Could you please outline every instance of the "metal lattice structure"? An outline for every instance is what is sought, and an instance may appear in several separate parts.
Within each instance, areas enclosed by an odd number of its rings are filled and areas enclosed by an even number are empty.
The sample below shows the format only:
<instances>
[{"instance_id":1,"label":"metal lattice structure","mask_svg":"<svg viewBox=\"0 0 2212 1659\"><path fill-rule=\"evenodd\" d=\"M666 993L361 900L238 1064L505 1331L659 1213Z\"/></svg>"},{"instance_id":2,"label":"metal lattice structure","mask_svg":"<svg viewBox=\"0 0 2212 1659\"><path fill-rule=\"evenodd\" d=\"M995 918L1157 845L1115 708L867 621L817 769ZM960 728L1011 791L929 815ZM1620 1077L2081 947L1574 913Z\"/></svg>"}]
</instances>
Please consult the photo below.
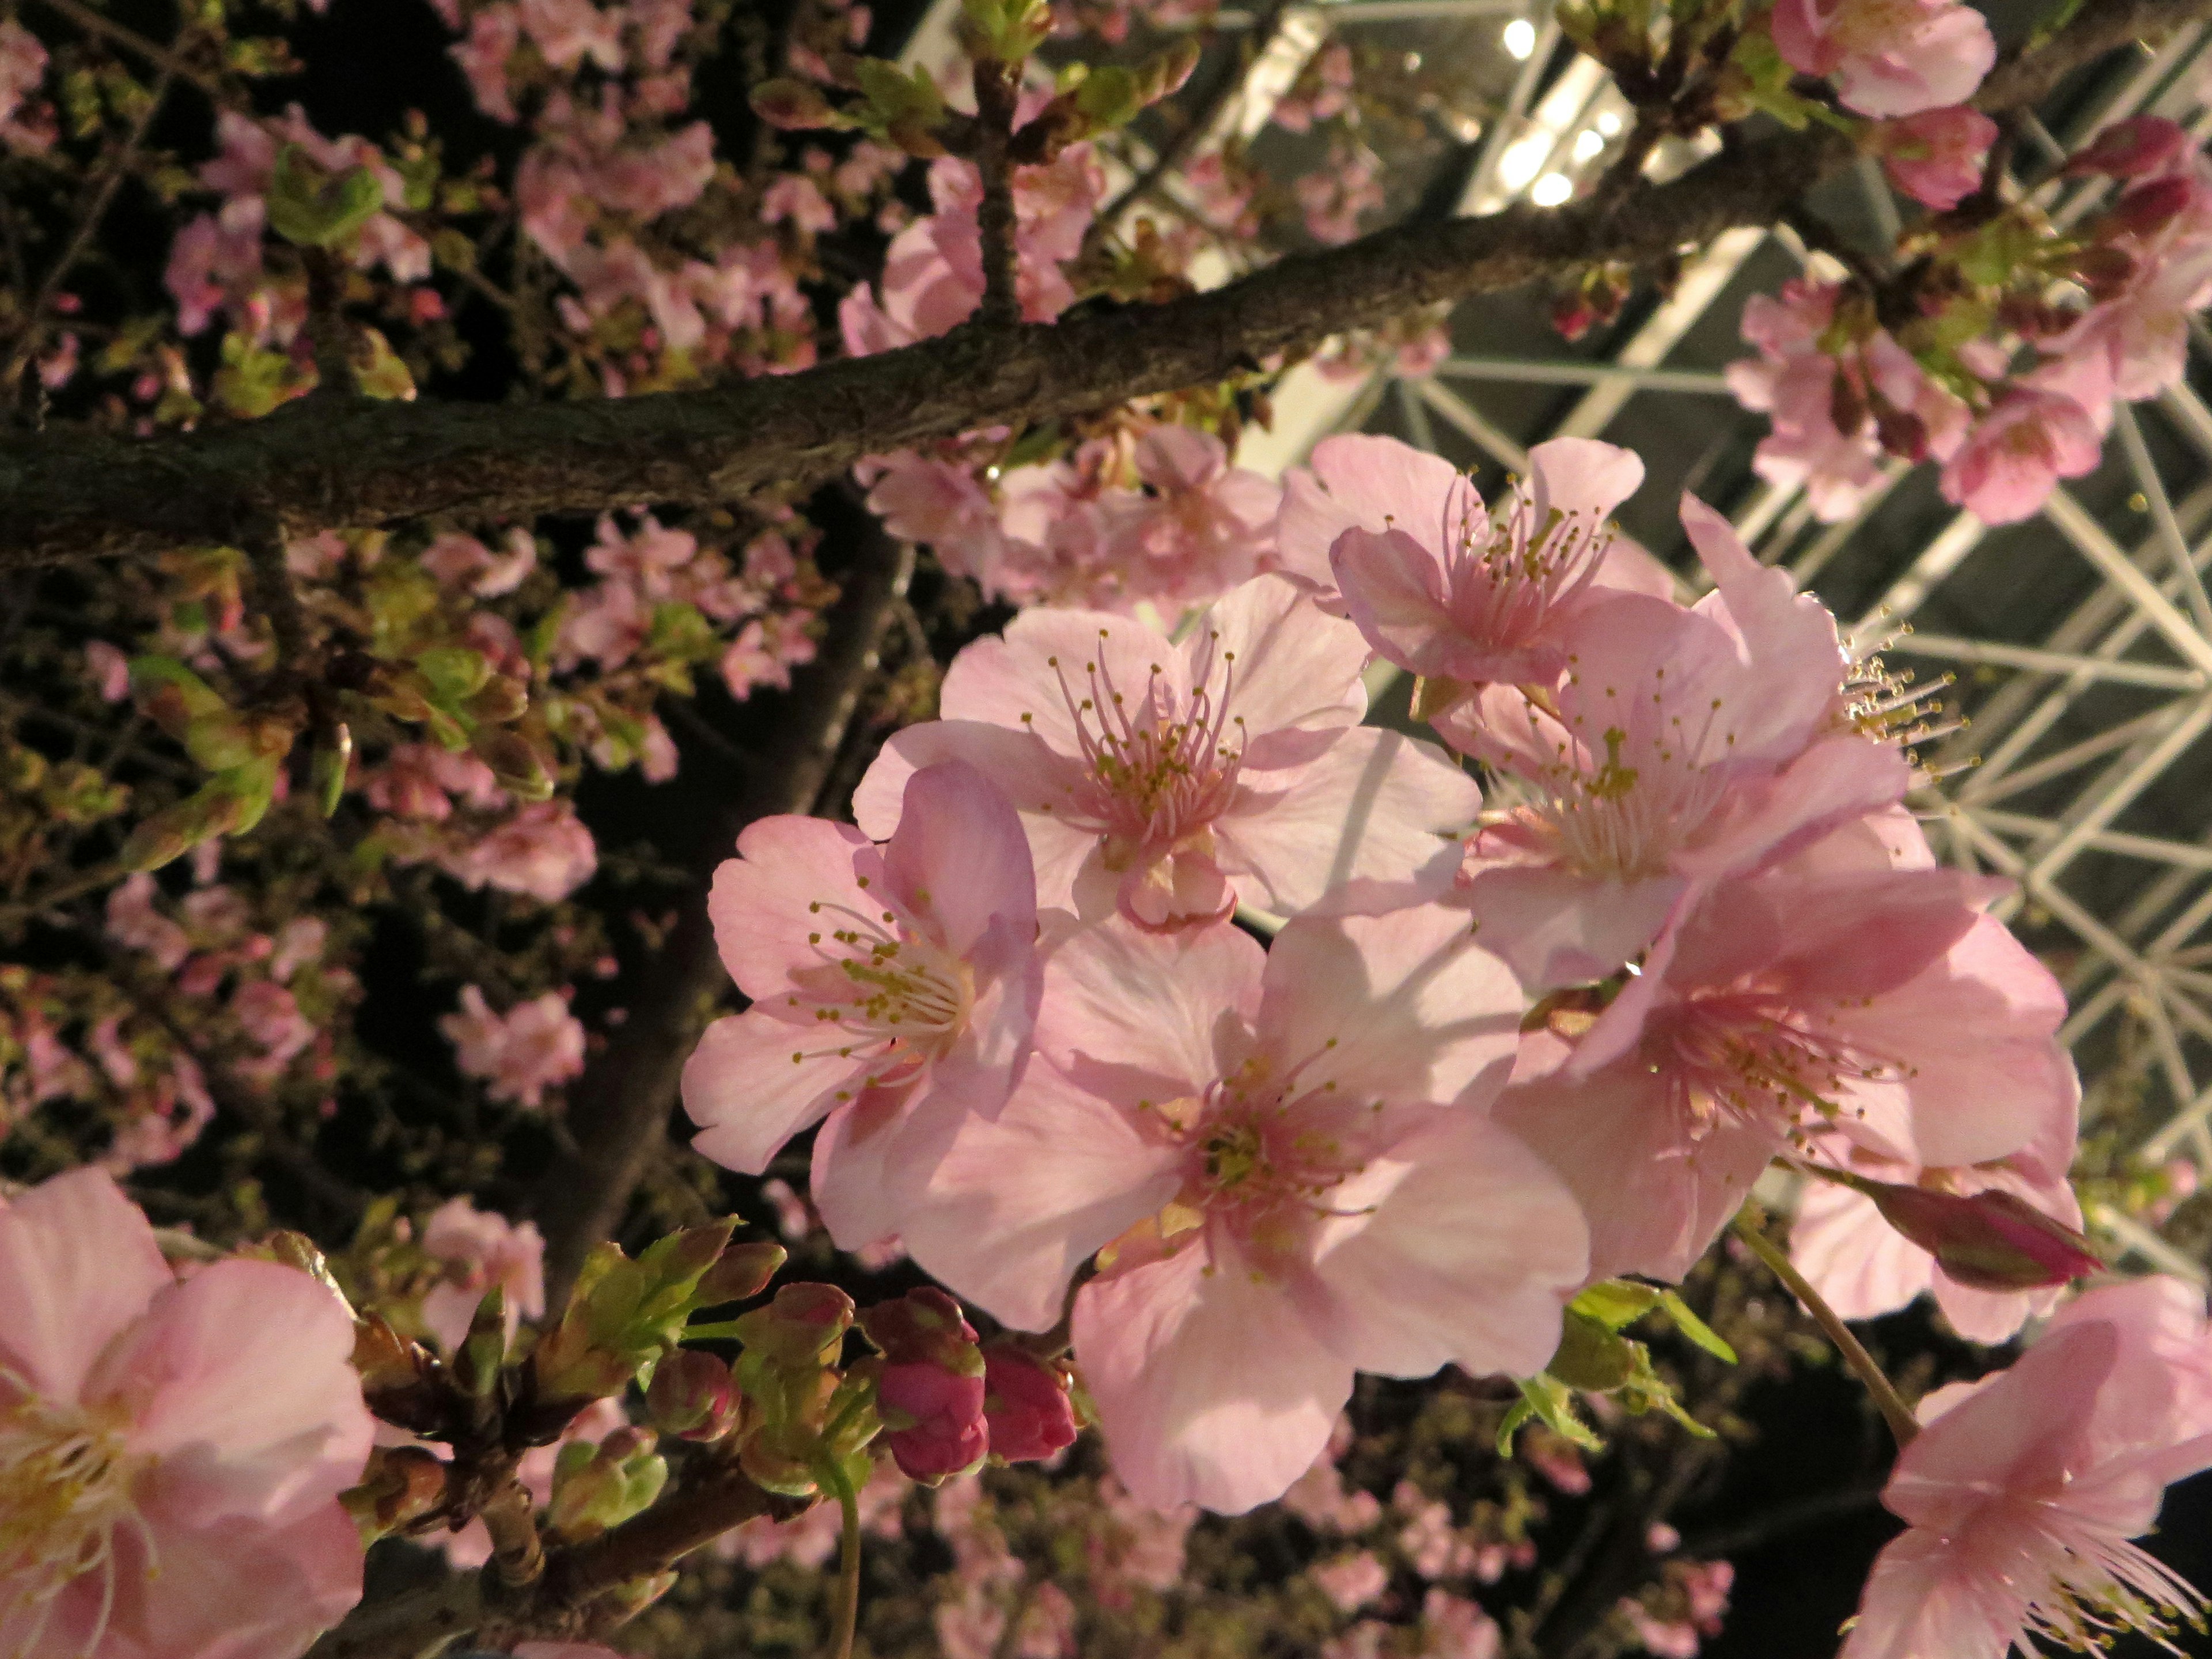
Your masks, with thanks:
<instances>
[{"instance_id":1,"label":"metal lattice structure","mask_svg":"<svg viewBox=\"0 0 2212 1659\"><path fill-rule=\"evenodd\" d=\"M1823 259L1784 229L1733 231L1689 258L1663 297L1647 295L1610 329L1571 346L1549 326L1547 294L1485 296L1450 317L1451 356L1419 377L1382 372L1346 385L1304 366L1285 377L1269 432L1248 434L1239 461L1278 473L1333 430L1384 430L1453 459L1489 493L1550 436L1602 437L1638 451L1649 472L1622 527L1683 572L1692 568L1674 511L1684 488L1726 509L1761 560L1785 567L1833 608L1856 640L1923 686L1949 674L1945 700L1967 723L1922 753L1942 780L1911 799L1944 856L2019 884L2002 912L2065 983L2072 1010L2065 1030L2086 1079L2085 1128L2111 1142L2118 1162L2185 1158L2212 1176L2212 331L2197 330L2189 384L2118 413L2100 471L2057 492L2037 520L1993 529L1942 501L1930 469L1893 465L1854 518L1822 525L1802 491L1761 482L1750 463L1766 422L1730 398L1721 370L1748 352L1738 326L1744 302ZM1345 0L1218 20L1245 64L1241 83L1185 161L1236 137L1262 161L1301 141L1267 125L1273 105L1328 39L1443 64L1485 115L1430 151L1386 155L1391 213L1492 210L1519 197L1543 205L1565 200L1605 167L1631 111L1600 65L1565 47L1540 0ZM2032 185L2106 124L2140 112L2167 115L2212 137L2206 94L2212 31L2199 25L2076 77L2029 121L2019 182L2063 228L2098 206L2100 183ZM1887 248L1900 229L1900 205L1871 161L1811 198L1821 217L1865 247ZM2109 1205L2095 1218L2148 1265L2205 1279L2203 1262ZM1678 144L1652 158L1656 173L1688 166L1701 151ZM2001 38L2019 38L2034 20L1991 8ZM1237 37L1272 15L1272 30L1247 49Z\"/></svg>"}]
</instances>

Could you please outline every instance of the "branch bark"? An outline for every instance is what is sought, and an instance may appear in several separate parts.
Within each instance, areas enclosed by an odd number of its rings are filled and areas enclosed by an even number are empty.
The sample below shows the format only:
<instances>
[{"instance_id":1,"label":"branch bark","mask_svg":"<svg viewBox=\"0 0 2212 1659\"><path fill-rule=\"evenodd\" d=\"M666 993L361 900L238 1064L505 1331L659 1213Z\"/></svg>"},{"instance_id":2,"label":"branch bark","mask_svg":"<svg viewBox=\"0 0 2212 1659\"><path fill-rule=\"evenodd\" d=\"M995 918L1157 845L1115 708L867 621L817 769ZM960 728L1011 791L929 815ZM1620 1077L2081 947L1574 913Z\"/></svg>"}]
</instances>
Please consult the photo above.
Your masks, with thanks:
<instances>
[{"instance_id":1,"label":"branch bark","mask_svg":"<svg viewBox=\"0 0 2212 1659\"><path fill-rule=\"evenodd\" d=\"M775 744L732 807L707 831L698 852L701 888L689 897L635 1003L635 1014L586 1071L568 1096L568 1117L576 1146L548 1173L535 1207L546 1239L547 1307L559 1309L589 1248L615 1233L633 1191L659 1147L679 1091L682 1069L726 980L704 902L705 878L732 851L738 831L759 817L810 810L828 778L885 632L912 572L913 550L873 532L864 544L816 659L794 676Z\"/></svg>"},{"instance_id":2,"label":"branch bark","mask_svg":"<svg viewBox=\"0 0 2212 1659\"><path fill-rule=\"evenodd\" d=\"M1432 305L1594 261L1644 264L1737 226L1770 224L1814 183L1853 159L1849 140L1825 130L1777 137L1714 158L1674 181L1562 210L1516 207L1479 218L1401 226L1326 252L1286 259L1223 289L1155 307L1108 307L1052 324L963 330L896 351L701 391L604 401L506 407L416 402L283 410L264 420L137 441L62 429L0 443L0 569L222 540L246 510L274 512L295 534L323 526L377 526L431 514L495 518L605 510L644 501L714 502L834 477L858 459L984 425L1044 420L1207 382ZM2094 0L2042 51L1998 67L1976 100L1990 111L2033 104L2071 71L2132 39L2212 15L2212 0Z\"/></svg>"}]
</instances>

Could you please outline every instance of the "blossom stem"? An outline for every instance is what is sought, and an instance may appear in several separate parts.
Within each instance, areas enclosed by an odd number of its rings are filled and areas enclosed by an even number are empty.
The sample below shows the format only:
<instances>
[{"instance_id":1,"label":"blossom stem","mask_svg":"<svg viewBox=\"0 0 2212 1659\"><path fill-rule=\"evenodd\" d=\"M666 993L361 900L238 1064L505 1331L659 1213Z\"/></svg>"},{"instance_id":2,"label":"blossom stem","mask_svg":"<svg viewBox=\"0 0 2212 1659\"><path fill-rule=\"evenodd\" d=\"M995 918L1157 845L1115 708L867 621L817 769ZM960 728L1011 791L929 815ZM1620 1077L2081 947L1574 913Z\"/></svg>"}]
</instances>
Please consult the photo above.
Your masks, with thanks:
<instances>
[{"instance_id":1,"label":"blossom stem","mask_svg":"<svg viewBox=\"0 0 2212 1659\"><path fill-rule=\"evenodd\" d=\"M1764 1233L1764 1216L1754 1205L1748 1205L1735 1216L1735 1231L1810 1312L1877 1404L1901 1450L1917 1436L1920 1426L1880 1366L1832 1309L1790 1261L1786 1253Z\"/></svg>"},{"instance_id":2,"label":"blossom stem","mask_svg":"<svg viewBox=\"0 0 2212 1659\"><path fill-rule=\"evenodd\" d=\"M836 1635L830 1659L850 1659L856 1630L860 1577L861 1539L857 1497L851 1480L835 1458L824 1458L817 1472L817 1478L838 1500L842 1518L840 1571L835 1606Z\"/></svg>"}]
</instances>

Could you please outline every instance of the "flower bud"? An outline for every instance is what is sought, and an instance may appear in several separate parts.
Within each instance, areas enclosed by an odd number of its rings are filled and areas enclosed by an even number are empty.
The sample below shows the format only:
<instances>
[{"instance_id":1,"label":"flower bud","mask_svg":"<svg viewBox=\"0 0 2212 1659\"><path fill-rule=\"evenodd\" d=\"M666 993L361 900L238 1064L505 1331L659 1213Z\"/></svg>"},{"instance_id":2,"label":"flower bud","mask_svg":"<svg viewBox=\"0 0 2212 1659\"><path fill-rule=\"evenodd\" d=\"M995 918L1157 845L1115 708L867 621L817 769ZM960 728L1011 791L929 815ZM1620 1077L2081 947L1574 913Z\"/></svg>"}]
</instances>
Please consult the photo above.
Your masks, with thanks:
<instances>
[{"instance_id":1,"label":"flower bud","mask_svg":"<svg viewBox=\"0 0 2212 1659\"><path fill-rule=\"evenodd\" d=\"M1053 1455L1074 1441L1078 1430L1066 1369L1009 1344L995 1344L983 1350L986 1394L983 1406L992 1455L1010 1462L1041 1460Z\"/></svg>"},{"instance_id":2,"label":"flower bud","mask_svg":"<svg viewBox=\"0 0 2212 1659\"><path fill-rule=\"evenodd\" d=\"M1874 1200L1887 1221L1907 1239L1930 1253L1948 1278L1970 1287L1991 1291L2020 1291L2059 1285L2101 1269L2105 1264L2083 1235L2044 1214L2012 1193L1995 1189L1970 1196L1869 1181L1852 1183Z\"/></svg>"},{"instance_id":3,"label":"flower bud","mask_svg":"<svg viewBox=\"0 0 2212 1659\"><path fill-rule=\"evenodd\" d=\"M746 1357L772 1366L798 1368L824 1364L853 1325L854 1305L850 1297L835 1286L808 1283L784 1285L769 1304L739 1317L736 1334L746 1350Z\"/></svg>"},{"instance_id":4,"label":"flower bud","mask_svg":"<svg viewBox=\"0 0 2212 1659\"><path fill-rule=\"evenodd\" d=\"M836 112L814 86L799 80L779 78L761 82L751 90L750 101L754 112L769 125L784 130L802 130L836 125Z\"/></svg>"},{"instance_id":5,"label":"flower bud","mask_svg":"<svg viewBox=\"0 0 2212 1659\"><path fill-rule=\"evenodd\" d=\"M2186 175L2172 175L2152 179L2132 189L2100 220L2099 228L2141 237L2155 235L2191 205L2197 187Z\"/></svg>"},{"instance_id":6,"label":"flower bud","mask_svg":"<svg viewBox=\"0 0 2212 1659\"><path fill-rule=\"evenodd\" d=\"M737 1421L739 1398L728 1366L720 1358L696 1349L680 1349L659 1363L647 1393L647 1413L655 1429L689 1441L711 1441L726 1434Z\"/></svg>"},{"instance_id":7,"label":"flower bud","mask_svg":"<svg viewBox=\"0 0 2212 1659\"><path fill-rule=\"evenodd\" d=\"M713 1267L702 1276L697 1289L697 1302L702 1308L750 1299L762 1292L788 1259L784 1246L772 1242L757 1241L728 1248Z\"/></svg>"},{"instance_id":8,"label":"flower bud","mask_svg":"<svg viewBox=\"0 0 2212 1659\"><path fill-rule=\"evenodd\" d=\"M2069 160L2064 171L2068 175L2100 173L2117 178L2126 178L2160 171L2194 147L2188 131L2165 117L2143 116L2114 123L2100 131L2093 143Z\"/></svg>"},{"instance_id":9,"label":"flower bud","mask_svg":"<svg viewBox=\"0 0 2212 1659\"><path fill-rule=\"evenodd\" d=\"M564 1447L556 1464L549 1522L552 1529L568 1540L580 1541L617 1525L648 1507L656 1499L667 1476L666 1463L655 1451L656 1437L650 1430L626 1426L611 1432L595 1449L576 1441Z\"/></svg>"},{"instance_id":10,"label":"flower bud","mask_svg":"<svg viewBox=\"0 0 2212 1659\"><path fill-rule=\"evenodd\" d=\"M976 1334L967 1322L959 1303L941 1290L927 1286L891 1302L875 1304L858 1316L863 1332L892 1364L933 1364L969 1375L981 1375L981 1359L975 1349Z\"/></svg>"},{"instance_id":11,"label":"flower bud","mask_svg":"<svg viewBox=\"0 0 2212 1659\"><path fill-rule=\"evenodd\" d=\"M883 1439L900 1469L912 1478L932 1483L976 1467L991 1448L984 1415L986 1385L980 1368L972 1375L927 1362L884 1364L878 1383L878 1408L884 1426Z\"/></svg>"},{"instance_id":12,"label":"flower bud","mask_svg":"<svg viewBox=\"0 0 2212 1659\"><path fill-rule=\"evenodd\" d=\"M368 1542L397 1531L434 1510L445 1499L447 1465L426 1449L417 1447L374 1448L359 1485L341 1494L341 1500Z\"/></svg>"}]
</instances>

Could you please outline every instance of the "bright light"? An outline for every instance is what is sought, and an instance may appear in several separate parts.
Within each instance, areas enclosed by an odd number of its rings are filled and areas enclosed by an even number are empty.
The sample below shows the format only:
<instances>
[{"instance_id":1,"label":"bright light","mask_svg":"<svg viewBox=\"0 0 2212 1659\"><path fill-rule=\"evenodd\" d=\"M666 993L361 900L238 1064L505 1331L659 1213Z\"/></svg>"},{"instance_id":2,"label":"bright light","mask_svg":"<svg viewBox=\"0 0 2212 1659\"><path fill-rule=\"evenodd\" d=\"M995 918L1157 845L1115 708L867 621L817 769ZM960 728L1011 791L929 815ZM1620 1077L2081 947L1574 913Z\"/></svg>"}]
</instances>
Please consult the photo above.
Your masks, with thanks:
<instances>
[{"instance_id":1,"label":"bright light","mask_svg":"<svg viewBox=\"0 0 2212 1659\"><path fill-rule=\"evenodd\" d=\"M1573 144L1572 154L1577 161L1587 161L1596 156L1605 147L1605 139L1596 131L1586 130L1577 135Z\"/></svg>"},{"instance_id":2,"label":"bright light","mask_svg":"<svg viewBox=\"0 0 2212 1659\"><path fill-rule=\"evenodd\" d=\"M1528 185L1541 169L1549 155L1550 141L1546 135L1537 132L1511 143L1499 155L1497 170L1498 180L1508 192L1516 192Z\"/></svg>"},{"instance_id":3,"label":"bright light","mask_svg":"<svg viewBox=\"0 0 2212 1659\"><path fill-rule=\"evenodd\" d=\"M1545 175L1537 180L1530 191L1530 200L1540 207L1554 207L1565 203L1573 195L1573 185L1563 173L1553 173Z\"/></svg>"},{"instance_id":4,"label":"bright light","mask_svg":"<svg viewBox=\"0 0 2212 1659\"><path fill-rule=\"evenodd\" d=\"M1525 60L1531 57L1535 47L1536 30L1532 21L1524 18L1516 18L1504 26L1502 38L1505 51L1516 60Z\"/></svg>"},{"instance_id":5,"label":"bright light","mask_svg":"<svg viewBox=\"0 0 2212 1659\"><path fill-rule=\"evenodd\" d=\"M1623 129L1622 118L1617 112L1608 110L1600 113L1596 118L1595 125L1599 132L1607 137L1617 137Z\"/></svg>"}]
</instances>

